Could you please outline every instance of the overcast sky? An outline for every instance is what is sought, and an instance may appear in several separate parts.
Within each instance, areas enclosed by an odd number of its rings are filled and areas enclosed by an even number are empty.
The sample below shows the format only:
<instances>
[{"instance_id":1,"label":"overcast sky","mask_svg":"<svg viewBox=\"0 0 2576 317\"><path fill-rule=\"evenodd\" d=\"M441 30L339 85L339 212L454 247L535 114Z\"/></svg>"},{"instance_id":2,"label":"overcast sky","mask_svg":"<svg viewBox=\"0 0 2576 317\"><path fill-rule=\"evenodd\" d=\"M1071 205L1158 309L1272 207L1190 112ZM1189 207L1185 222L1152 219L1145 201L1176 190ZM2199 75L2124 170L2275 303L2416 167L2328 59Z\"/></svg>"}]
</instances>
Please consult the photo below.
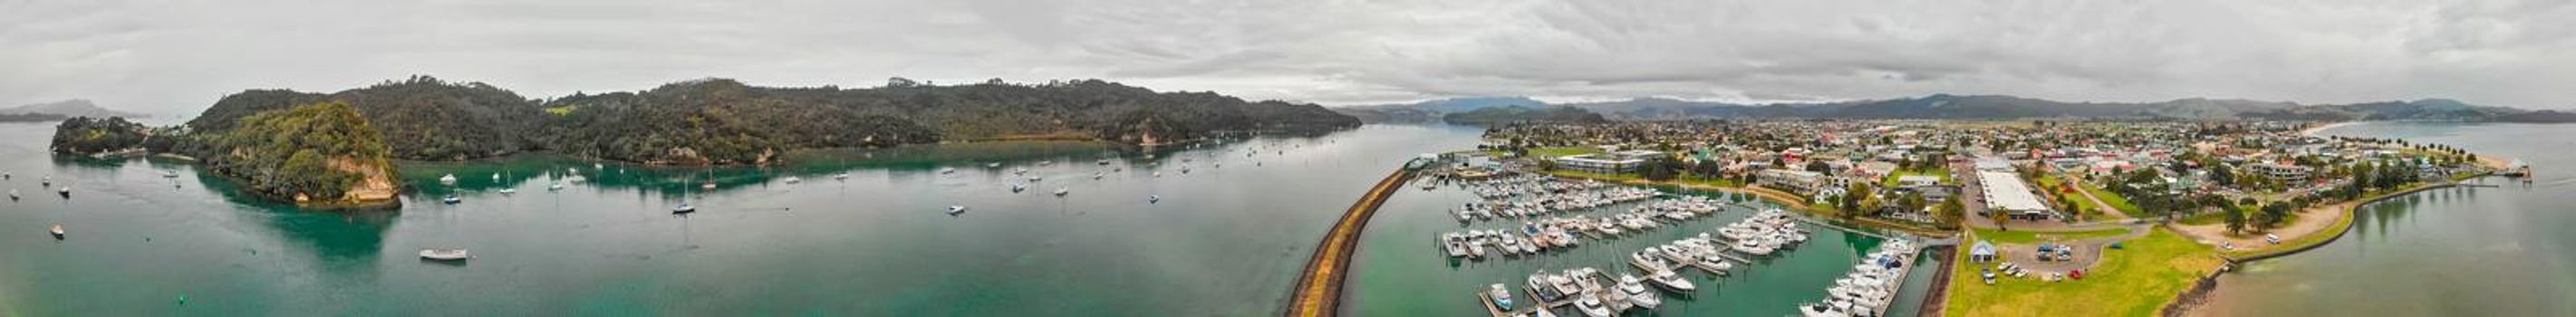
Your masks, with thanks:
<instances>
[{"instance_id":1,"label":"overcast sky","mask_svg":"<svg viewBox=\"0 0 2576 317\"><path fill-rule=\"evenodd\" d=\"M907 1L200 1L0 0L0 91L0 106L85 97L109 107L166 114L193 114L225 94L254 87L329 92L417 74L494 84L536 99L584 91L636 90L690 78L723 77L772 86L875 86L896 75L945 83L1100 78L1165 90L1209 90L1246 97L1347 105L1486 95L1525 95L1553 101L1621 99L1644 96L1726 101L1786 101L1890 98L1934 93L2019 95L2073 101L2148 101L2197 96L2332 103L2441 97L2525 108L2576 108L2576 1L2177 0L2173 1L1506 0L1398 1L911 0Z\"/></svg>"}]
</instances>

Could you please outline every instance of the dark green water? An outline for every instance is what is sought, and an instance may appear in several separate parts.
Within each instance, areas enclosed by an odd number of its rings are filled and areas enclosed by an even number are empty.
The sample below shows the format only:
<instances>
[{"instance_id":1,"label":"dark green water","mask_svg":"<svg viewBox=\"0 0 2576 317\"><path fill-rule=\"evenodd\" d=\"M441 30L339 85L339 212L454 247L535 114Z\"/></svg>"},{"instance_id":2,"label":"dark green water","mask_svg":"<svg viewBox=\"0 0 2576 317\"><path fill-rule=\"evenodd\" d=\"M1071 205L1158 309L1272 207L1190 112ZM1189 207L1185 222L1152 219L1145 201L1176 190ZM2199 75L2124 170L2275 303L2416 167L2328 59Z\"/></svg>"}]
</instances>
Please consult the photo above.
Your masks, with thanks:
<instances>
[{"instance_id":1,"label":"dark green water","mask_svg":"<svg viewBox=\"0 0 2576 317\"><path fill-rule=\"evenodd\" d=\"M1478 128L1373 126L1315 137L1268 137L1159 154L1155 160L1124 152L1109 166L1093 164L1110 149L1084 143L1029 143L804 153L801 166L775 169L657 170L539 157L456 164L405 165L405 178L416 189L400 212L346 213L302 211L231 194L233 185L175 162L55 158L43 151L50 124L0 124L0 166L16 176L0 185L26 194L24 201L0 204L0 316L109 315L871 315L1067 316L1264 315L1276 313L1317 238L1365 188L1416 154L1474 146ZM477 258L462 266L421 262L417 250L441 246L469 247ZM1026 180L980 163L1000 160L1046 177L1024 193L1010 193L1007 184ZM544 188L570 167L592 180L552 194ZM37 187L45 174L76 189L69 200ZM667 209L684 198L702 208L691 217L673 216ZM437 185L436 176L453 172L462 180L454 190ZM454 191L465 198L461 205L438 204L434 198ZM71 238L55 242L44 231L59 222ZM948 205L967 205L972 210L955 218L940 212ZM1187 176L1175 171L1184 157L1196 161ZM721 184L714 192L695 189L706 178ZM1047 193L1060 186L1073 192L1062 199ZM1094 171L1125 168L1093 181ZM956 174L939 174L939 166L957 166Z\"/></svg>"},{"instance_id":2,"label":"dark green water","mask_svg":"<svg viewBox=\"0 0 2576 317\"><path fill-rule=\"evenodd\" d=\"M2362 207L2348 236L2310 252L2254 263L2222 279L2208 314L2251 316L2576 316L2576 231L2567 228L2576 224L2576 125L2455 124L2441 123L2371 123L2326 130L2329 135L2387 137L2458 146L2472 151L2522 159L2537 167L2538 177L2532 184L2498 177L2480 180L2501 187L2440 189L2397 198Z\"/></svg>"}]
</instances>

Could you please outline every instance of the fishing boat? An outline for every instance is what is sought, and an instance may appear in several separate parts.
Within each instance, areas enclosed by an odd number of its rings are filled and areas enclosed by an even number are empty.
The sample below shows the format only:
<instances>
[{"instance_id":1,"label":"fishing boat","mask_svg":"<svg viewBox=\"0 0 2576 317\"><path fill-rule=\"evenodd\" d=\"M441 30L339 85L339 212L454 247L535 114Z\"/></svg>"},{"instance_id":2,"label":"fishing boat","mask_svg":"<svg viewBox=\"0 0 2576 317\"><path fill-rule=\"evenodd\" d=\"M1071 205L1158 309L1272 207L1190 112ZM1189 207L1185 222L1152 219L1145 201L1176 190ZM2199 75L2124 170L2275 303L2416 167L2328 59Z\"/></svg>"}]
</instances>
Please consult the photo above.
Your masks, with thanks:
<instances>
[{"instance_id":1,"label":"fishing boat","mask_svg":"<svg viewBox=\"0 0 2576 317\"><path fill-rule=\"evenodd\" d=\"M1064 196L1069 194L1069 188L1064 187L1060 187L1052 193L1057 196Z\"/></svg>"},{"instance_id":2,"label":"fishing boat","mask_svg":"<svg viewBox=\"0 0 2576 317\"><path fill-rule=\"evenodd\" d=\"M957 215L967 211L967 207L960 205L953 205L949 206L945 209L945 213L952 215Z\"/></svg>"},{"instance_id":3,"label":"fishing boat","mask_svg":"<svg viewBox=\"0 0 2576 317\"><path fill-rule=\"evenodd\" d=\"M461 198L457 196L451 194L443 197L441 201L446 204L456 204L461 203Z\"/></svg>"},{"instance_id":4,"label":"fishing boat","mask_svg":"<svg viewBox=\"0 0 2576 317\"><path fill-rule=\"evenodd\" d=\"M685 202L684 201L670 210L675 214L685 214L692 213L697 211L697 207Z\"/></svg>"},{"instance_id":5,"label":"fishing boat","mask_svg":"<svg viewBox=\"0 0 2576 317\"><path fill-rule=\"evenodd\" d=\"M437 180L442 184L453 185L458 181L454 174L446 174L441 177Z\"/></svg>"},{"instance_id":6,"label":"fishing boat","mask_svg":"<svg viewBox=\"0 0 2576 317\"><path fill-rule=\"evenodd\" d=\"M1647 276L1647 279L1657 286L1669 290L1679 292L1688 292L1695 291L1695 285L1689 281L1684 279L1677 274L1670 270L1659 270L1654 271Z\"/></svg>"},{"instance_id":7,"label":"fishing boat","mask_svg":"<svg viewBox=\"0 0 2576 317\"><path fill-rule=\"evenodd\" d=\"M58 223L50 228L50 234L55 238L59 240L64 238L66 234L63 228Z\"/></svg>"},{"instance_id":8,"label":"fishing boat","mask_svg":"<svg viewBox=\"0 0 2576 317\"><path fill-rule=\"evenodd\" d=\"M419 254L422 259L440 261L463 261L471 258L470 252L466 249L446 249L426 248L421 250Z\"/></svg>"}]
</instances>

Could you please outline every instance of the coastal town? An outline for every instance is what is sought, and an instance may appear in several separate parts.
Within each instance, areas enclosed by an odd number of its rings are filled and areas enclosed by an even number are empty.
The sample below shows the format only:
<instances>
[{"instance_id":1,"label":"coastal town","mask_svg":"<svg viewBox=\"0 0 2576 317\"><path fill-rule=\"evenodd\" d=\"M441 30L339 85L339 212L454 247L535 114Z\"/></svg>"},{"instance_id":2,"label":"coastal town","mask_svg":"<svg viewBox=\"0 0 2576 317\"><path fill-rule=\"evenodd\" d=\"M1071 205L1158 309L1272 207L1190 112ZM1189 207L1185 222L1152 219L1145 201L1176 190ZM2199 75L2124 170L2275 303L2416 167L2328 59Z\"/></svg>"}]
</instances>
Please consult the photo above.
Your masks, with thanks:
<instances>
[{"instance_id":1,"label":"coastal town","mask_svg":"<svg viewBox=\"0 0 2576 317\"><path fill-rule=\"evenodd\" d=\"M1850 231L1883 238L1888 243L1794 314L1810 316L1885 316L1906 273L1916 263L1938 267L1928 294L1915 297L1925 315L2057 315L2113 312L2119 315L2168 314L2236 263L2297 252L2341 236L2352 208L2368 201L2424 189L2464 185L2460 180L2489 175L2524 176L2529 166L2440 144L2316 135L2328 122L2048 120L2022 121L1854 120L1720 121L1716 120L1591 123L1521 123L1488 127L1477 149L1425 155L1414 164L1425 190L1448 184L1482 199L1443 211L1468 229L1438 235L1433 253L1477 262L1553 256L1550 251L1654 231L1681 231L1681 239L1628 254L1633 271L1612 272L1590 267L1533 272L1525 281L1503 281L1472 291L1493 316L1611 315L1656 309L1658 294L1636 286L1642 278L1668 296L1688 296L1690 281L1672 277L1692 266L1712 278L1754 270L1759 258L1792 249L1814 230ZM1733 212L1741 222L1700 224L1697 217ZM1712 199L1682 191L1717 193L1755 199Z\"/></svg>"}]
</instances>

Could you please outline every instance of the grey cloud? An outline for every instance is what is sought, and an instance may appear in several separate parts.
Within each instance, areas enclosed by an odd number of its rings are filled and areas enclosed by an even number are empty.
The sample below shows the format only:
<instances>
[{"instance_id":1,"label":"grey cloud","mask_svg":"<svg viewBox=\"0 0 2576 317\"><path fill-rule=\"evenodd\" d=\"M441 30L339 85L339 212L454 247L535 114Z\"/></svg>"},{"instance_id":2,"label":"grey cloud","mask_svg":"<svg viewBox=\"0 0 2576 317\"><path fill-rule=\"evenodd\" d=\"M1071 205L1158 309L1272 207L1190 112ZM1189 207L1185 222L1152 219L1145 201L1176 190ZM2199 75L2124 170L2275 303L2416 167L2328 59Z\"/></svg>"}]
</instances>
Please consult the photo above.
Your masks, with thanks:
<instances>
[{"instance_id":1,"label":"grey cloud","mask_svg":"<svg viewBox=\"0 0 2576 317\"><path fill-rule=\"evenodd\" d=\"M2567 109L2560 92L2576 78L2575 4L2561 1L2463 0L2409 1L1710 1L1362 0L1276 1L1084 0L1062 1L503 1L481 0L343 2L274 0L208 2L1 0L0 63L0 105L86 97L114 107L168 114L191 114L224 94L248 88L341 89L416 74L489 82L537 98L583 91L632 90L689 78L730 77L757 84L867 86L894 75L956 84L997 77L1017 81L1100 77L1165 90L1215 91L1252 98L1359 104L1471 95L1522 95L1569 101L1651 96L1743 102L1884 98L1936 93L2009 94L2068 100L2131 101L2201 96L2323 103L2442 97L2499 105Z\"/></svg>"}]
</instances>

